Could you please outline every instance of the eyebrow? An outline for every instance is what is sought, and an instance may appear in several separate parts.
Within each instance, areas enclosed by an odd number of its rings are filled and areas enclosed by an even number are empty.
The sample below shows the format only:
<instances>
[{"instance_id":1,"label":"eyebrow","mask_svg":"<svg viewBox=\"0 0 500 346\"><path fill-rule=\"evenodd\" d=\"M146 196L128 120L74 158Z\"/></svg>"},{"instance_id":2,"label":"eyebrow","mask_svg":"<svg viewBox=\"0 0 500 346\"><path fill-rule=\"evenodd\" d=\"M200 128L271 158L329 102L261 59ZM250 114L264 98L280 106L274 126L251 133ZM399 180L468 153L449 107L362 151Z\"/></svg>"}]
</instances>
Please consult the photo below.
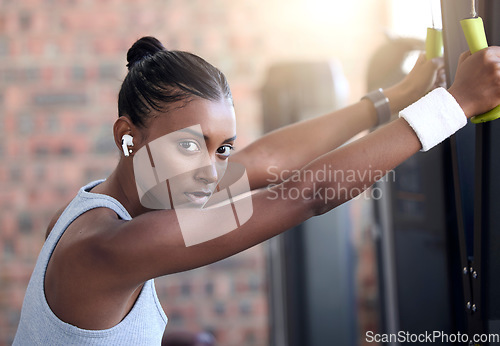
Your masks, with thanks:
<instances>
[{"instance_id":1,"label":"eyebrow","mask_svg":"<svg viewBox=\"0 0 500 346\"><path fill-rule=\"evenodd\" d=\"M179 130L179 132L184 132L189 133L200 138L202 138L206 141L209 141L209 137L197 131L193 130L189 128L184 128L186 129ZM236 135L234 136L226 139L221 143L223 144L235 141L237 136Z\"/></svg>"}]
</instances>

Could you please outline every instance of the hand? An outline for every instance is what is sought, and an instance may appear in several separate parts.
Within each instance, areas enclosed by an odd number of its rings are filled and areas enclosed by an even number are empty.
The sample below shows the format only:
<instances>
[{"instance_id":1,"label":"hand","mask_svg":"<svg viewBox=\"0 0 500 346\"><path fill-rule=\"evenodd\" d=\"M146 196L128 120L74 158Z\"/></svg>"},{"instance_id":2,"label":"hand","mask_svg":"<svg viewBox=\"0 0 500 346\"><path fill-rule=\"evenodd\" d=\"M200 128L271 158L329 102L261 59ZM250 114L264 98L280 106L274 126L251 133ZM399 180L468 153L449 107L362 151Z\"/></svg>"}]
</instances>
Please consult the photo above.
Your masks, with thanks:
<instances>
[{"instance_id":1,"label":"hand","mask_svg":"<svg viewBox=\"0 0 500 346\"><path fill-rule=\"evenodd\" d=\"M413 68L403 80L402 83L406 85L410 93L417 99L422 97L430 91L438 87L446 87L446 79L444 65L444 59L440 57L429 60L425 59L425 53L421 53L418 58Z\"/></svg>"},{"instance_id":2,"label":"hand","mask_svg":"<svg viewBox=\"0 0 500 346\"><path fill-rule=\"evenodd\" d=\"M468 118L484 113L490 110L500 104L500 47L489 47L473 54L467 51L461 54L458 64L454 82L448 90L455 98Z\"/></svg>"},{"instance_id":3,"label":"hand","mask_svg":"<svg viewBox=\"0 0 500 346\"><path fill-rule=\"evenodd\" d=\"M425 53L421 53L413 68L407 76L402 81L395 85L383 91L390 100L392 119L397 119L399 111L408 106L419 99L424 96L433 89L440 86L445 86L444 58L435 58L428 61L425 57Z\"/></svg>"}]
</instances>

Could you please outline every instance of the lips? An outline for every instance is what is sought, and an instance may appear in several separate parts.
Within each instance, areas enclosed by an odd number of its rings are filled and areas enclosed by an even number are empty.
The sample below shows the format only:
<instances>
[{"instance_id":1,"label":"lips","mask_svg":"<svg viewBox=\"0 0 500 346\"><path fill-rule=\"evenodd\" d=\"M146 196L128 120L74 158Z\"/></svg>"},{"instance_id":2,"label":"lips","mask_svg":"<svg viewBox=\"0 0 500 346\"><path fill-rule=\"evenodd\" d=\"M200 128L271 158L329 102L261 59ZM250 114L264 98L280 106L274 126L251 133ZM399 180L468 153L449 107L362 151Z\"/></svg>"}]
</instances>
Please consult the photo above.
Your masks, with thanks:
<instances>
[{"instance_id":1,"label":"lips","mask_svg":"<svg viewBox=\"0 0 500 346\"><path fill-rule=\"evenodd\" d=\"M184 195L193 203L200 205L202 205L206 203L210 197L212 193L210 191L203 190L199 191L185 192Z\"/></svg>"}]
</instances>

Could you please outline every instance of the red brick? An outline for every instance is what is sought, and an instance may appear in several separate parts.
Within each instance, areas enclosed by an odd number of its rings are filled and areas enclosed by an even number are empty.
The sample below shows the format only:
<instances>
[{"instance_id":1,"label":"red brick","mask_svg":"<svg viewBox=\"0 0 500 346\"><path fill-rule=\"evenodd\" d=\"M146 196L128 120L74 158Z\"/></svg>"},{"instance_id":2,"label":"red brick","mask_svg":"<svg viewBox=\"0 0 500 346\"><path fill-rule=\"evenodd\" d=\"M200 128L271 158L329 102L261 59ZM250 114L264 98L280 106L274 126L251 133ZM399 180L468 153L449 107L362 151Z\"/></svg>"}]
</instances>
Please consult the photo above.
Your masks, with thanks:
<instances>
[{"instance_id":1,"label":"red brick","mask_svg":"<svg viewBox=\"0 0 500 346\"><path fill-rule=\"evenodd\" d=\"M12 86L7 88L4 92L4 105L6 110L11 111L18 111L24 106L27 101L26 93L23 90L23 88L15 86Z\"/></svg>"}]
</instances>

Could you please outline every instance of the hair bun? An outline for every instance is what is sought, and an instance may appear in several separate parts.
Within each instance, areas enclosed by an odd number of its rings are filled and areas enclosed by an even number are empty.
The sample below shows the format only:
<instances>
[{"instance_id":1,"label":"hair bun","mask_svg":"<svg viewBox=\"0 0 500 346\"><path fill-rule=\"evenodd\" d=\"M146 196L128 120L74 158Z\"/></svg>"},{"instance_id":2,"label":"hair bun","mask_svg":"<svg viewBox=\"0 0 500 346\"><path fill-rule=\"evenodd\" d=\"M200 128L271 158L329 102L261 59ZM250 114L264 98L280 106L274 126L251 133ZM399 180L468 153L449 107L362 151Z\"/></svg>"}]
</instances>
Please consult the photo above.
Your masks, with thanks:
<instances>
[{"instance_id":1,"label":"hair bun","mask_svg":"<svg viewBox=\"0 0 500 346\"><path fill-rule=\"evenodd\" d=\"M126 66L130 70L135 64L143 59L148 56L151 56L160 51L166 50L160 41L154 37L150 36L146 36L141 38L135 42L127 52L127 60L128 62Z\"/></svg>"}]
</instances>

